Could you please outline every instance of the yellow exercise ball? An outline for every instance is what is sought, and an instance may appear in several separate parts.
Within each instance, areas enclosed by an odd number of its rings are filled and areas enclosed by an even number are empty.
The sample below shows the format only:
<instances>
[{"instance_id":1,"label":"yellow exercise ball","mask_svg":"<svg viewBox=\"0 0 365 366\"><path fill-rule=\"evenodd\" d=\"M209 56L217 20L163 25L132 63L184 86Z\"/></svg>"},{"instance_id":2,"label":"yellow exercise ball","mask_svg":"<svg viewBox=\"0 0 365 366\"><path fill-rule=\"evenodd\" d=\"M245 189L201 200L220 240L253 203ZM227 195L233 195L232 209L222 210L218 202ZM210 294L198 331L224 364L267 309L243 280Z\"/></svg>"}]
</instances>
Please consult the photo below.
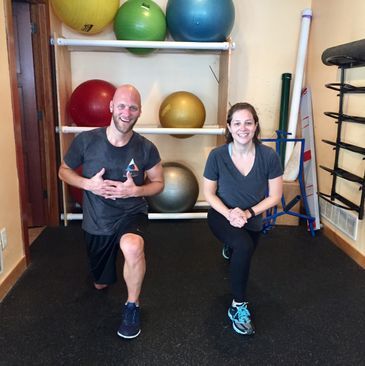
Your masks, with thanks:
<instances>
[{"instance_id":1,"label":"yellow exercise ball","mask_svg":"<svg viewBox=\"0 0 365 366\"><path fill-rule=\"evenodd\" d=\"M204 105L200 99L192 93L185 91L179 91L171 94L165 98L160 107L159 112L159 117L161 125L166 128L201 128L204 124L206 116L206 113ZM191 136L192 135L174 135L172 136L183 138Z\"/></svg>"},{"instance_id":2,"label":"yellow exercise ball","mask_svg":"<svg viewBox=\"0 0 365 366\"><path fill-rule=\"evenodd\" d=\"M51 0L51 2L54 12L58 18L68 26L77 31L86 34L93 34L101 32L108 24L112 22L119 7L119 0Z\"/></svg>"}]
</instances>

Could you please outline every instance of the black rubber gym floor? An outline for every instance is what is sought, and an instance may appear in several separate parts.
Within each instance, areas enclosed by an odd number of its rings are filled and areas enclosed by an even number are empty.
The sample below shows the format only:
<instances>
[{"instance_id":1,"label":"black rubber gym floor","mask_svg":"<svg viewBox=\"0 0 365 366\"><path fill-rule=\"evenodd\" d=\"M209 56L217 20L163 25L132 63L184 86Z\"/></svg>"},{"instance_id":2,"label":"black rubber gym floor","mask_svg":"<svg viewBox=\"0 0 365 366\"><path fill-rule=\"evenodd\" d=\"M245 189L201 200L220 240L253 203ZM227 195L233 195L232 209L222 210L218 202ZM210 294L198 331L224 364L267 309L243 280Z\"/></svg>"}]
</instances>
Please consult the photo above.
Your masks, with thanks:
<instances>
[{"instance_id":1,"label":"black rubber gym floor","mask_svg":"<svg viewBox=\"0 0 365 366\"><path fill-rule=\"evenodd\" d=\"M151 221L146 250L148 267L141 300L142 318L142 334L137 338L128 342L115 335L120 321L121 305L127 295L124 284L119 283L103 292L93 290L89 276L80 225L75 223L68 227L46 228L31 248L32 264L0 305L0 365L321 365L365 365L365 272L319 232L313 239L303 227L277 227L263 237L254 257L248 291L257 331L255 336L248 338L234 333L227 315L230 298L227 262L221 257L221 246L209 231L205 220L182 221Z\"/></svg>"}]
</instances>

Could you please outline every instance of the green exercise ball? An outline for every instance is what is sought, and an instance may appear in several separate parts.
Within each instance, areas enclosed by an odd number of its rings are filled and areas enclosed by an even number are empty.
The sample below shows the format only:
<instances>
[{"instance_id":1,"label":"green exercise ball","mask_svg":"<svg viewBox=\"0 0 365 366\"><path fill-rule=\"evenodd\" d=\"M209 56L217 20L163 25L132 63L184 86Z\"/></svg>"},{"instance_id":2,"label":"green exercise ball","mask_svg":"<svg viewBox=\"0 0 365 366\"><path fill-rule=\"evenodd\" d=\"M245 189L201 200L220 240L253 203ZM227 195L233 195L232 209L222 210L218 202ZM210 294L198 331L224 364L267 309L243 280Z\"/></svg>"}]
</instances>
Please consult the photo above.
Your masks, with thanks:
<instances>
[{"instance_id":1,"label":"green exercise ball","mask_svg":"<svg viewBox=\"0 0 365 366\"><path fill-rule=\"evenodd\" d=\"M120 7L114 20L114 30L117 40L161 41L165 40L167 30L165 14L159 6L153 0L128 0ZM128 48L129 51L135 54L142 55L147 54L153 51L153 49L139 48Z\"/></svg>"}]
</instances>

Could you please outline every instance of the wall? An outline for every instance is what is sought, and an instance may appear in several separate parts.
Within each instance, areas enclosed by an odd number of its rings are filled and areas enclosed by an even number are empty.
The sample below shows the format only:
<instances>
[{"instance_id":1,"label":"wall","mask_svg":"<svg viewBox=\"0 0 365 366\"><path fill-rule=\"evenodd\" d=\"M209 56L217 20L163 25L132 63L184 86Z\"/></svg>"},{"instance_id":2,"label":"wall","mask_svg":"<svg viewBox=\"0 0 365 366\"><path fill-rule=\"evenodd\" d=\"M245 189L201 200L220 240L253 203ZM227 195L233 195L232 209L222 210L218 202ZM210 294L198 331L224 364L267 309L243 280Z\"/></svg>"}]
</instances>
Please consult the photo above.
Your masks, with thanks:
<instances>
[{"instance_id":1,"label":"wall","mask_svg":"<svg viewBox=\"0 0 365 366\"><path fill-rule=\"evenodd\" d=\"M336 92L324 87L325 83L340 82L340 72L336 66L326 66L321 61L321 56L324 50L331 47L365 38L365 24L364 20L365 8L365 2L361 0L346 1L342 0L331 0L331 4L325 0L313 0L313 19L309 47L308 70L308 83L312 90L317 160L317 164L332 168L334 163L334 154L332 147L322 142L322 138L334 141L336 137L337 127L335 120L323 115L325 111L338 111L338 99ZM365 225L362 219L359 224L357 241L352 240L324 219L323 222L333 230L336 234L357 251L365 256ZM343 152L340 156L339 165L360 176L364 174L365 163L360 155L349 152ZM343 138L349 143L364 147L365 135L365 125L344 123L343 128ZM344 113L356 115L365 116L365 94L346 96L344 106ZM358 185L338 179L338 186L339 193L358 204L361 192L357 189ZM365 86L365 68L356 68L346 72L347 83ZM331 175L322 169L318 169L319 191L330 194L332 179Z\"/></svg>"},{"instance_id":2,"label":"wall","mask_svg":"<svg viewBox=\"0 0 365 366\"><path fill-rule=\"evenodd\" d=\"M0 127L0 164L1 168L0 191L0 228L6 227L8 239L8 245L3 252L4 270L0 275L0 290L8 286L2 286L8 279L9 276L24 258L23 244L21 230L20 208L19 197L19 188L16 164L15 146L13 120L10 85L8 59L5 28L4 8L2 0L0 3L0 48L3 52L0 52L0 108L2 116ZM4 291L0 291L0 301L4 293Z\"/></svg>"},{"instance_id":3,"label":"wall","mask_svg":"<svg viewBox=\"0 0 365 366\"><path fill-rule=\"evenodd\" d=\"M263 130L263 137L275 137L275 131L278 127L281 89L281 73L290 73L294 76L301 21L301 11L311 6L311 0L300 0L296 1L284 0L275 1L265 0L247 0L243 1L235 1L237 20L232 35L237 44L237 48L234 52L232 60L232 74L230 88L230 99L232 103L243 100L247 100L257 107Z\"/></svg>"}]
</instances>

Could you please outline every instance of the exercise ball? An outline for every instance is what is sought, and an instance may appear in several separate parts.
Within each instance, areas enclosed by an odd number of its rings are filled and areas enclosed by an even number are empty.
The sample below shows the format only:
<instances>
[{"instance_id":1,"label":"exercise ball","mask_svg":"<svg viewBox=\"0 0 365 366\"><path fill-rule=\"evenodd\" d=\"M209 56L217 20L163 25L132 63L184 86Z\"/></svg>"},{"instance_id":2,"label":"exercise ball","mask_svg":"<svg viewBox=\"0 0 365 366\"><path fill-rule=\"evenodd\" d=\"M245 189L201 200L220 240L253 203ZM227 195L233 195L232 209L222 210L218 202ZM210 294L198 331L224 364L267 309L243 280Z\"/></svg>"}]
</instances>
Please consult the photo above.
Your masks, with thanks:
<instances>
[{"instance_id":1,"label":"exercise ball","mask_svg":"<svg viewBox=\"0 0 365 366\"><path fill-rule=\"evenodd\" d=\"M83 198L83 190L74 186L69 185L69 191L71 196L75 202L82 206ZM75 169L75 171L80 175L82 175L82 165Z\"/></svg>"},{"instance_id":2,"label":"exercise ball","mask_svg":"<svg viewBox=\"0 0 365 366\"><path fill-rule=\"evenodd\" d=\"M73 186L69 186L69 189L71 196L75 202L82 206L83 198L83 190L79 188Z\"/></svg>"},{"instance_id":3,"label":"exercise ball","mask_svg":"<svg viewBox=\"0 0 365 366\"><path fill-rule=\"evenodd\" d=\"M74 90L70 98L68 107L71 118L74 123L79 126L83 126L100 127L109 125L111 119L110 102L112 99L116 89L112 84L106 81L97 79L93 79L82 83Z\"/></svg>"},{"instance_id":4,"label":"exercise ball","mask_svg":"<svg viewBox=\"0 0 365 366\"><path fill-rule=\"evenodd\" d=\"M159 114L159 119L162 126L168 128L201 128L204 124L206 116L206 113L204 105L198 97L192 93L185 91L178 91L167 96L160 105ZM190 135L173 135L176 137L187 137Z\"/></svg>"},{"instance_id":5,"label":"exercise ball","mask_svg":"<svg viewBox=\"0 0 365 366\"><path fill-rule=\"evenodd\" d=\"M233 27L235 16L235 12L234 5L232 0L169 0L166 9L166 16L168 29L174 40L179 41L210 42L221 42L227 39Z\"/></svg>"},{"instance_id":6,"label":"exercise ball","mask_svg":"<svg viewBox=\"0 0 365 366\"><path fill-rule=\"evenodd\" d=\"M114 30L117 40L124 40L155 41L164 41L167 31L165 14L159 6L153 0L128 0L119 8L114 21ZM141 48L127 48L130 52L141 55L149 53L153 51L153 49Z\"/></svg>"},{"instance_id":7,"label":"exercise ball","mask_svg":"<svg viewBox=\"0 0 365 366\"><path fill-rule=\"evenodd\" d=\"M51 0L52 6L55 14L62 22L78 32L89 34L93 34L101 32L109 23L111 23L119 7L119 0Z\"/></svg>"},{"instance_id":8,"label":"exercise ball","mask_svg":"<svg viewBox=\"0 0 365 366\"><path fill-rule=\"evenodd\" d=\"M182 164L174 162L170 162L168 163L163 163L163 170L165 185L163 191L159 194L154 196L148 197L149 206L153 211L174 213L183 212L190 210L193 208L197 200L199 192L199 187L197 179L191 170Z\"/></svg>"}]
</instances>

